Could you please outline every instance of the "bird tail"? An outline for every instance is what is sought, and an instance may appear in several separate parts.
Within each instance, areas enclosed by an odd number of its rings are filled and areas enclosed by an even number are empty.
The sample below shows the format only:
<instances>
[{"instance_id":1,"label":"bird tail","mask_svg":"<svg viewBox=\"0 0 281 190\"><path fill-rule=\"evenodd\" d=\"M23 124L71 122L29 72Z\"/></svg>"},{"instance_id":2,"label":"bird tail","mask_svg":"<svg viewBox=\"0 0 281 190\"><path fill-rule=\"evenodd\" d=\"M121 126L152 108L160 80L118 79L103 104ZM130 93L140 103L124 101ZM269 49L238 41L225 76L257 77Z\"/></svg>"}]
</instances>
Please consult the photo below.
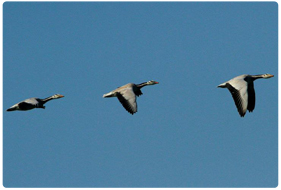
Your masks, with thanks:
<instances>
[{"instance_id":1,"label":"bird tail","mask_svg":"<svg viewBox=\"0 0 281 190\"><path fill-rule=\"evenodd\" d=\"M108 93L103 95L103 98L114 97L116 96L115 93L111 92Z\"/></svg>"},{"instance_id":2,"label":"bird tail","mask_svg":"<svg viewBox=\"0 0 281 190\"><path fill-rule=\"evenodd\" d=\"M7 111L14 111L18 109L16 107L12 107L6 110Z\"/></svg>"},{"instance_id":3,"label":"bird tail","mask_svg":"<svg viewBox=\"0 0 281 190\"><path fill-rule=\"evenodd\" d=\"M226 83L223 83L217 86L219 88L226 88Z\"/></svg>"}]
</instances>

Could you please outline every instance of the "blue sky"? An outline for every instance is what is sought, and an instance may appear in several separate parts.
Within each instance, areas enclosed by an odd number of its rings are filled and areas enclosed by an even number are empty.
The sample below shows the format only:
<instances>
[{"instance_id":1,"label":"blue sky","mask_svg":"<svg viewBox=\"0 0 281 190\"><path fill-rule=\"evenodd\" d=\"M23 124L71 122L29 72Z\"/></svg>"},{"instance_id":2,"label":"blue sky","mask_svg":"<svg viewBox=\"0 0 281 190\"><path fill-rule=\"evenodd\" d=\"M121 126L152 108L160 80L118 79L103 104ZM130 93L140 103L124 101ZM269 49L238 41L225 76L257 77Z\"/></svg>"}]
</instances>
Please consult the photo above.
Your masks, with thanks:
<instances>
[{"instance_id":1,"label":"blue sky","mask_svg":"<svg viewBox=\"0 0 281 190\"><path fill-rule=\"evenodd\" d=\"M198 3L194 2L160 3L96 2L88 3L31 3L5 2L3 6L3 186L8 187L276 187L278 183L278 4L274 2L244 3ZM236 76L243 74L265 74L274 74L274 78L255 81L256 99L256 107L253 113L247 113L244 118L240 118L229 91L215 87ZM138 112L132 116L122 106L116 98L104 99L101 95L130 82L138 84L149 80L156 80L161 84L143 88L143 94L138 100ZM23 112L6 112L5 110L19 101L32 97L44 98L57 93L64 94L64 98L47 102L45 110L39 109Z\"/></svg>"}]
</instances>

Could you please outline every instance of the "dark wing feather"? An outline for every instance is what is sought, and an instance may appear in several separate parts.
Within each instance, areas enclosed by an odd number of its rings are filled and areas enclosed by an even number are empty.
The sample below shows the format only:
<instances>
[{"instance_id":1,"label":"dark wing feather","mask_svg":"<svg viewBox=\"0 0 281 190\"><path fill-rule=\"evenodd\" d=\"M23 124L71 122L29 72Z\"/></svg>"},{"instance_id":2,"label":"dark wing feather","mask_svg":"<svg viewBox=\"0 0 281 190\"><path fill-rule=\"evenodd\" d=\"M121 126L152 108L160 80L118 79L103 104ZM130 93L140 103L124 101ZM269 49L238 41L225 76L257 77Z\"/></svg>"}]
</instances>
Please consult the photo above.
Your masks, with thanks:
<instances>
[{"instance_id":1,"label":"dark wing feather","mask_svg":"<svg viewBox=\"0 0 281 190\"><path fill-rule=\"evenodd\" d=\"M135 92L136 95L139 96L143 94L140 89L137 89Z\"/></svg>"},{"instance_id":2,"label":"dark wing feather","mask_svg":"<svg viewBox=\"0 0 281 190\"><path fill-rule=\"evenodd\" d=\"M255 106L255 92L253 83L251 84L249 84L248 87L248 105L247 110L248 108L249 112L252 112L254 110Z\"/></svg>"},{"instance_id":3,"label":"dark wing feather","mask_svg":"<svg viewBox=\"0 0 281 190\"><path fill-rule=\"evenodd\" d=\"M18 105L21 111L22 110L28 110L32 109L36 107L37 106L26 102L20 102Z\"/></svg>"},{"instance_id":4,"label":"dark wing feather","mask_svg":"<svg viewBox=\"0 0 281 190\"><path fill-rule=\"evenodd\" d=\"M133 90L136 96L139 96L143 94L140 89L140 88L135 85L133 86Z\"/></svg>"}]
</instances>

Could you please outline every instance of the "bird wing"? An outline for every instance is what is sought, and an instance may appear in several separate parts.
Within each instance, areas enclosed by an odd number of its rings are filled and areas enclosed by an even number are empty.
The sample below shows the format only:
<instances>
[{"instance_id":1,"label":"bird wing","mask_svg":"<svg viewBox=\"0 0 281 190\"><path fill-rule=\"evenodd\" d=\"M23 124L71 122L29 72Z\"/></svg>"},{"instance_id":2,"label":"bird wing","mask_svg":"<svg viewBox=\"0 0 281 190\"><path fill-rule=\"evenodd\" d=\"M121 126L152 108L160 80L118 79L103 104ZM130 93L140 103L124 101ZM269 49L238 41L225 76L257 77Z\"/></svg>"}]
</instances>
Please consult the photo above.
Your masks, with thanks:
<instances>
[{"instance_id":1,"label":"bird wing","mask_svg":"<svg viewBox=\"0 0 281 190\"><path fill-rule=\"evenodd\" d=\"M232 81L229 81L227 87L231 94L233 98L238 111L241 117L245 117L244 116L246 113L248 105L248 93L247 88L248 90L247 82L243 80L236 80Z\"/></svg>"},{"instance_id":2,"label":"bird wing","mask_svg":"<svg viewBox=\"0 0 281 190\"><path fill-rule=\"evenodd\" d=\"M137 112L137 106L136 97L135 93L134 93L132 88L125 88L123 89L117 93L117 97L120 102L123 106L129 113L133 114Z\"/></svg>"},{"instance_id":3,"label":"bird wing","mask_svg":"<svg viewBox=\"0 0 281 190\"><path fill-rule=\"evenodd\" d=\"M21 102L21 103L30 104L31 106L30 107L34 106L33 107L33 108L38 107L42 107L40 105L42 104L41 99L37 98L31 98L27 99Z\"/></svg>"},{"instance_id":4,"label":"bird wing","mask_svg":"<svg viewBox=\"0 0 281 190\"><path fill-rule=\"evenodd\" d=\"M35 105L38 104L38 98L31 98L27 99L21 102L25 102L26 103Z\"/></svg>"},{"instance_id":5,"label":"bird wing","mask_svg":"<svg viewBox=\"0 0 281 190\"><path fill-rule=\"evenodd\" d=\"M25 100L24 100L10 107L11 110L15 110L20 109L26 110L30 109L35 108L38 103L37 98L30 98Z\"/></svg>"}]
</instances>

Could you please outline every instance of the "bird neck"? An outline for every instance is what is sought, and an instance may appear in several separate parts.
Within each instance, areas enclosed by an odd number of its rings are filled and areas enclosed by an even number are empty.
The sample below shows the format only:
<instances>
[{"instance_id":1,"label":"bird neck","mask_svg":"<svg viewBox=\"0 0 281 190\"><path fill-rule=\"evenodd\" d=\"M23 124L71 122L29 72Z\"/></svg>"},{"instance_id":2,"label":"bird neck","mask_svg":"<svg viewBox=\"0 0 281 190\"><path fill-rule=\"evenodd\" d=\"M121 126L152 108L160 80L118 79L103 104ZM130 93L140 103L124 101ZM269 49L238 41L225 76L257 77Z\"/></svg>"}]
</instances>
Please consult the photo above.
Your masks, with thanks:
<instances>
[{"instance_id":1,"label":"bird neck","mask_svg":"<svg viewBox=\"0 0 281 190\"><path fill-rule=\"evenodd\" d=\"M44 104L49 101L55 98L53 96L49 96L51 97L48 97L44 99L41 100L43 103Z\"/></svg>"},{"instance_id":2,"label":"bird neck","mask_svg":"<svg viewBox=\"0 0 281 190\"><path fill-rule=\"evenodd\" d=\"M149 84L146 83L148 82L144 82L142 83L137 85L138 88L141 88Z\"/></svg>"},{"instance_id":3,"label":"bird neck","mask_svg":"<svg viewBox=\"0 0 281 190\"><path fill-rule=\"evenodd\" d=\"M252 75L251 78L252 76L253 80L254 80L261 78L265 78L261 75Z\"/></svg>"}]
</instances>

